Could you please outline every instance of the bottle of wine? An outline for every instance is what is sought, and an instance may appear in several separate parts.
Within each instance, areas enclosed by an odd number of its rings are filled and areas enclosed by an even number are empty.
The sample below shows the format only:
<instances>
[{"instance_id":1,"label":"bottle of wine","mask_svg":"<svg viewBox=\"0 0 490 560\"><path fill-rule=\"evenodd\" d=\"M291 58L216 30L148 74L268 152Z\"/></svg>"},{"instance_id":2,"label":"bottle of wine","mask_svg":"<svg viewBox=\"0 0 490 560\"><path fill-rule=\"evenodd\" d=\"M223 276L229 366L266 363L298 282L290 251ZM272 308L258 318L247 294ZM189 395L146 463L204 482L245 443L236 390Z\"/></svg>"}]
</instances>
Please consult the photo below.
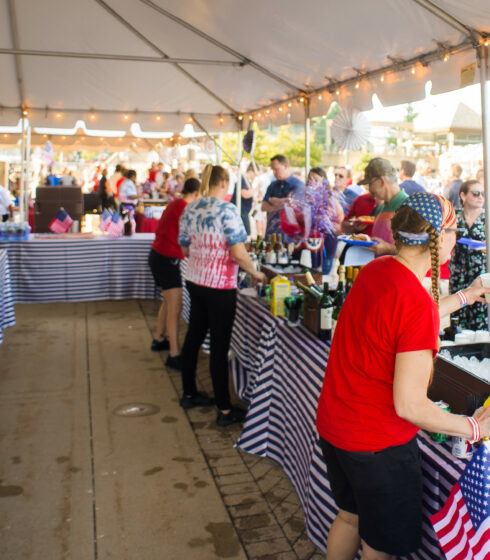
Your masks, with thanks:
<instances>
[{"instance_id":1,"label":"bottle of wine","mask_svg":"<svg viewBox=\"0 0 490 560\"><path fill-rule=\"evenodd\" d=\"M345 289L345 268L342 264L339 267L339 279L337 287L334 298L334 306L333 317L334 321L337 321L340 313L341 308L344 302L346 294Z\"/></svg>"},{"instance_id":2,"label":"bottle of wine","mask_svg":"<svg viewBox=\"0 0 490 560\"><path fill-rule=\"evenodd\" d=\"M315 290L299 281L296 281L295 283L298 289L302 291L303 293L308 294L316 301L317 301L318 303L322 296Z\"/></svg>"},{"instance_id":3,"label":"bottle of wine","mask_svg":"<svg viewBox=\"0 0 490 560\"><path fill-rule=\"evenodd\" d=\"M311 272L307 269L304 269L303 273L304 273L307 286L314 290L321 296L322 294L322 289L316 283L313 277Z\"/></svg>"},{"instance_id":4,"label":"bottle of wine","mask_svg":"<svg viewBox=\"0 0 490 560\"><path fill-rule=\"evenodd\" d=\"M323 293L319 303L319 339L323 341L330 341L332 337L334 303L332 298L329 293L329 286L326 281L323 286Z\"/></svg>"},{"instance_id":5,"label":"bottle of wine","mask_svg":"<svg viewBox=\"0 0 490 560\"><path fill-rule=\"evenodd\" d=\"M445 329L444 330L444 340L453 341L455 340L455 335L461 332L461 328L459 326L459 317L452 315L451 314L450 322L450 326Z\"/></svg>"},{"instance_id":6,"label":"bottle of wine","mask_svg":"<svg viewBox=\"0 0 490 560\"><path fill-rule=\"evenodd\" d=\"M346 295L348 294L352 286L353 280L353 267L349 265L346 269Z\"/></svg>"}]
</instances>

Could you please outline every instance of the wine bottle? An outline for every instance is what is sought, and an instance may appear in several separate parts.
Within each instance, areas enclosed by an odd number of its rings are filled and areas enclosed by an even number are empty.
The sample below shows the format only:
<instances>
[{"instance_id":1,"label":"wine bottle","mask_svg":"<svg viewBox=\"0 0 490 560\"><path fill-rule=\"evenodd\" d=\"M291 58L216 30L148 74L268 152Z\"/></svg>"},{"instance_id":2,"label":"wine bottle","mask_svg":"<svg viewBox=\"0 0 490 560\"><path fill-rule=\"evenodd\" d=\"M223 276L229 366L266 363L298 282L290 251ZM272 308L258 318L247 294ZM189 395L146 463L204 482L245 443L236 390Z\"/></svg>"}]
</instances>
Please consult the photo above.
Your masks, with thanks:
<instances>
[{"instance_id":1,"label":"wine bottle","mask_svg":"<svg viewBox=\"0 0 490 560\"><path fill-rule=\"evenodd\" d=\"M348 294L352 286L353 280L353 267L349 265L346 269L346 295Z\"/></svg>"},{"instance_id":2,"label":"wine bottle","mask_svg":"<svg viewBox=\"0 0 490 560\"><path fill-rule=\"evenodd\" d=\"M318 302L321 298L322 297L320 293L319 293L315 290L299 281L294 282L298 288L304 293L310 295L314 300Z\"/></svg>"},{"instance_id":3,"label":"wine bottle","mask_svg":"<svg viewBox=\"0 0 490 560\"><path fill-rule=\"evenodd\" d=\"M340 313L341 308L344 302L346 294L345 289L345 268L342 264L339 267L339 279L337 287L334 298L334 306L333 317L334 321L337 321Z\"/></svg>"},{"instance_id":4,"label":"wine bottle","mask_svg":"<svg viewBox=\"0 0 490 560\"><path fill-rule=\"evenodd\" d=\"M444 330L444 340L453 341L455 340L456 333L457 334L461 332L461 328L459 326L459 317L452 315L450 319L450 326L445 329Z\"/></svg>"},{"instance_id":5,"label":"wine bottle","mask_svg":"<svg viewBox=\"0 0 490 560\"><path fill-rule=\"evenodd\" d=\"M332 298L329 293L329 286L326 281L323 286L323 293L319 303L319 339L326 342L330 341L332 337L334 303Z\"/></svg>"},{"instance_id":6,"label":"wine bottle","mask_svg":"<svg viewBox=\"0 0 490 560\"><path fill-rule=\"evenodd\" d=\"M305 276L305 280L308 287L312 288L314 290L321 296L322 294L322 290L315 281L311 273L307 268L303 272Z\"/></svg>"}]
</instances>

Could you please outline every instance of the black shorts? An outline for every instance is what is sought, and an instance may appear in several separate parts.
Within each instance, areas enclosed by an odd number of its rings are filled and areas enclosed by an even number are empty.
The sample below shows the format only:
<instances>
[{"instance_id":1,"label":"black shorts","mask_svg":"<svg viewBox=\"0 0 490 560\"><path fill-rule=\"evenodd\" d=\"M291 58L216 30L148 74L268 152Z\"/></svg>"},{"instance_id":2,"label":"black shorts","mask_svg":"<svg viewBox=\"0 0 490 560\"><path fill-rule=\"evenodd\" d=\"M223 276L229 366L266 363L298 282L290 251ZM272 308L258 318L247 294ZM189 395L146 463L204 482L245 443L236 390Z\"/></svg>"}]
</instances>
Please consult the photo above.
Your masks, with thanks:
<instances>
[{"instance_id":1,"label":"black shorts","mask_svg":"<svg viewBox=\"0 0 490 560\"><path fill-rule=\"evenodd\" d=\"M152 248L149 255L148 262L155 281L162 290L167 290L175 288L182 288L182 283L180 271L180 259L163 256Z\"/></svg>"},{"instance_id":2,"label":"black shorts","mask_svg":"<svg viewBox=\"0 0 490 560\"><path fill-rule=\"evenodd\" d=\"M369 546L378 551L399 556L414 552L421 546L422 522L422 480L420 450L415 438L406 444L390 447L378 452L354 452L342 450L320 438L320 443L327 466L328 476L335 501L339 509L359 515L359 535Z\"/></svg>"}]
</instances>

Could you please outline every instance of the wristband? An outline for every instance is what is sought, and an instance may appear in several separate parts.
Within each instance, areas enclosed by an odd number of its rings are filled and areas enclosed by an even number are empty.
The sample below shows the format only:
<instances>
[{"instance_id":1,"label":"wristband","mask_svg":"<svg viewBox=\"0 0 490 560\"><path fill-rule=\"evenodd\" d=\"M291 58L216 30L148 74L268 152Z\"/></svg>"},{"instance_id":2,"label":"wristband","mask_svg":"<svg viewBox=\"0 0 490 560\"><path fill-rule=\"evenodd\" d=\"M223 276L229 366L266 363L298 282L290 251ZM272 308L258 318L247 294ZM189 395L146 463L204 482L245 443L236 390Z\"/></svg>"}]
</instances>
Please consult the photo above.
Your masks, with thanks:
<instances>
[{"instance_id":1,"label":"wristband","mask_svg":"<svg viewBox=\"0 0 490 560\"><path fill-rule=\"evenodd\" d=\"M468 301L466 296L464 292L461 290L456 293L459 299L461 304L461 308L468 306Z\"/></svg>"},{"instance_id":2,"label":"wristband","mask_svg":"<svg viewBox=\"0 0 490 560\"><path fill-rule=\"evenodd\" d=\"M473 435L472 440L470 440L471 445L472 444L478 442L481 438L481 428L479 423L477 419L473 417L467 417L467 418L471 425L473 430Z\"/></svg>"}]
</instances>

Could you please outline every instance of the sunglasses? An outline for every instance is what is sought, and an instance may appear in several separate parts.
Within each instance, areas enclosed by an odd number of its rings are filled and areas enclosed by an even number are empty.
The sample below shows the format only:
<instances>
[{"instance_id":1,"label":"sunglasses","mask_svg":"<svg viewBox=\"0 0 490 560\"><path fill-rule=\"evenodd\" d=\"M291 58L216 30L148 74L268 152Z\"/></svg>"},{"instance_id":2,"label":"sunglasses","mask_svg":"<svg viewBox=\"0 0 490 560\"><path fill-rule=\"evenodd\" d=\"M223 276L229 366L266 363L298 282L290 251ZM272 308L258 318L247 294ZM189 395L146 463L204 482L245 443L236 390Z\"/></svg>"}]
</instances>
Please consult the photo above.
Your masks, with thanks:
<instances>
[{"instance_id":1,"label":"sunglasses","mask_svg":"<svg viewBox=\"0 0 490 560\"><path fill-rule=\"evenodd\" d=\"M345 175L338 173L333 174L336 176L334 177L345 178Z\"/></svg>"},{"instance_id":2,"label":"sunglasses","mask_svg":"<svg viewBox=\"0 0 490 560\"><path fill-rule=\"evenodd\" d=\"M443 228L444 232L455 233L458 239L460 237L464 234L465 231L465 228L456 228L452 227L454 228Z\"/></svg>"},{"instance_id":3,"label":"sunglasses","mask_svg":"<svg viewBox=\"0 0 490 560\"><path fill-rule=\"evenodd\" d=\"M473 197L474 196L476 198L482 196L480 197L484 197L484 194L486 194L482 191L470 191Z\"/></svg>"}]
</instances>

